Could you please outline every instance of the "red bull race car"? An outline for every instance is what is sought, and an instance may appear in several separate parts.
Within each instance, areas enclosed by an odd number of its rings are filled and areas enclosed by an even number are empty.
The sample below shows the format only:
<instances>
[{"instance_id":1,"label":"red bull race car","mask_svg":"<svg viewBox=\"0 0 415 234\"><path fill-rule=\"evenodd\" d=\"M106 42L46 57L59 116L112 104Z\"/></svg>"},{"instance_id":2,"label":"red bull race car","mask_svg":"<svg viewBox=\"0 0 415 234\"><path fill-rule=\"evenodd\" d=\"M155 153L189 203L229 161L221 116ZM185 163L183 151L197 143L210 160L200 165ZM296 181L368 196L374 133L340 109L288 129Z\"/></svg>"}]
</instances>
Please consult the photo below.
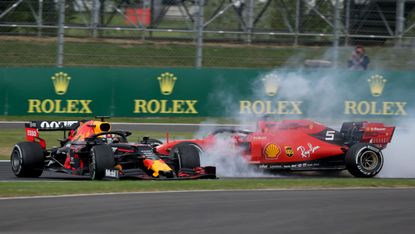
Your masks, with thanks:
<instances>
[{"instance_id":1,"label":"red bull race car","mask_svg":"<svg viewBox=\"0 0 415 234\"><path fill-rule=\"evenodd\" d=\"M344 122L339 132L320 123L308 120L284 120L275 122L271 121L259 121L255 131L249 131L230 129L218 129L204 139L181 140L171 141L156 147L156 152L160 155L180 155L182 151L188 151L189 145L200 152L215 150L218 142L224 139L230 140L229 147L238 147L241 156L250 164L266 170L342 170L346 169L353 175L357 177L373 177L381 171L384 161L382 151L392 139L395 127L386 126L382 123L356 122Z\"/></svg>"},{"instance_id":2,"label":"red bull race car","mask_svg":"<svg viewBox=\"0 0 415 234\"><path fill-rule=\"evenodd\" d=\"M94 180L100 180L104 178L116 178L131 177L143 179L185 179L212 178L216 177L215 167L201 167L199 155L192 147L184 148L181 155L159 155L154 152L154 147L159 141L145 137L138 143L128 143L127 138L131 133L127 131L111 131L111 125L102 118L101 121L33 121L26 124L26 142L17 143L13 148L11 155L11 168L16 177L39 177L45 171L61 172L74 175L88 175ZM47 149L45 140L39 137L39 131L63 131L65 138L59 141L61 146Z\"/></svg>"}]
</instances>

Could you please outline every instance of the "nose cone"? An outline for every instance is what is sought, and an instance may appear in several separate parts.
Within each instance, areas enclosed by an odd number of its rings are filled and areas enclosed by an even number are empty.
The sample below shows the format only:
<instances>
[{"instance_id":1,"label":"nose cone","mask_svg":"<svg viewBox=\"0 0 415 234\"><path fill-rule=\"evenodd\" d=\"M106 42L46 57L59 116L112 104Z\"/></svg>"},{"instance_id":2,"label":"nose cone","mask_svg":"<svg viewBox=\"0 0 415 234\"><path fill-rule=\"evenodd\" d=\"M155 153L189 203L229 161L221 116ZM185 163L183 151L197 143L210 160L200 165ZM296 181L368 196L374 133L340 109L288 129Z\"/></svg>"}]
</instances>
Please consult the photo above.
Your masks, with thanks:
<instances>
[{"instance_id":1,"label":"nose cone","mask_svg":"<svg viewBox=\"0 0 415 234\"><path fill-rule=\"evenodd\" d=\"M159 159L160 160L145 159L143 162L146 168L149 170L153 171L152 177L158 177L161 173L166 174L166 173L171 174L172 170L164 161Z\"/></svg>"}]
</instances>

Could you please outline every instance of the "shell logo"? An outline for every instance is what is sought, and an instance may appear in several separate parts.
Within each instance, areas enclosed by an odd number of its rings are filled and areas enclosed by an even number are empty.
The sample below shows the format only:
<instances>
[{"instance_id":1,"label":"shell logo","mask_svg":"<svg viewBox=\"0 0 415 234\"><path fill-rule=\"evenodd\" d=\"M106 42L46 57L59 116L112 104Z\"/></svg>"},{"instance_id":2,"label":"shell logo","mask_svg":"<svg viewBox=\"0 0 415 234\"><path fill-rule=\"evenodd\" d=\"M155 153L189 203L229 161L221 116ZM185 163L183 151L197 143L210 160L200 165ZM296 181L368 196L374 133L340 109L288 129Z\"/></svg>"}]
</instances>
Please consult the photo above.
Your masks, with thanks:
<instances>
[{"instance_id":1,"label":"shell logo","mask_svg":"<svg viewBox=\"0 0 415 234\"><path fill-rule=\"evenodd\" d=\"M264 154L266 158L273 159L277 159L281 152L280 147L273 143L269 143L264 147L263 154Z\"/></svg>"}]
</instances>

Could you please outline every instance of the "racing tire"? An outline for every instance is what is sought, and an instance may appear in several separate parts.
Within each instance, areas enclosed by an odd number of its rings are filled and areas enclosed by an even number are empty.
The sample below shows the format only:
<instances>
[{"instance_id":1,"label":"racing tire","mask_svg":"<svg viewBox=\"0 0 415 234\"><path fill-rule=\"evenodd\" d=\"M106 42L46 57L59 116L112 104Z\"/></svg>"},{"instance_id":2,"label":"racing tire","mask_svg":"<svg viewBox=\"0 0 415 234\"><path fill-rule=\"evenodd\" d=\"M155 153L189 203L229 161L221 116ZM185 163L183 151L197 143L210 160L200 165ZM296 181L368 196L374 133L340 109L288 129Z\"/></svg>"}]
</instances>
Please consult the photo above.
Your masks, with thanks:
<instances>
[{"instance_id":1,"label":"racing tire","mask_svg":"<svg viewBox=\"0 0 415 234\"><path fill-rule=\"evenodd\" d=\"M20 142L14 146L12 151L10 160L11 164L11 168L14 174L18 177L22 177L37 178L42 174L44 166L44 151L42 147L38 143L34 142Z\"/></svg>"},{"instance_id":2,"label":"racing tire","mask_svg":"<svg viewBox=\"0 0 415 234\"><path fill-rule=\"evenodd\" d=\"M171 151L170 156L174 158L172 159L177 159L178 163L178 170L185 169L193 169L197 167L200 167L200 155L202 151L201 147L196 144L189 142L182 142L173 147Z\"/></svg>"},{"instance_id":3,"label":"racing tire","mask_svg":"<svg viewBox=\"0 0 415 234\"><path fill-rule=\"evenodd\" d=\"M364 143L357 143L350 148L346 155L345 161L347 170L355 177L367 178L372 177L378 174L381 170L383 166L384 162L383 154L380 149L376 146L372 144Z\"/></svg>"},{"instance_id":4,"label":"racing tire","mask_svg":"<svg viewBox=\"0 0 415 234\"><path fill-rule=\"evenodd\" d=\"M90 169L90 175L92 180L102 180L105 176L106 169L113 169L115 161L112 149L109 145L97 145L91 148L91 159L89 167Z\"/></svg>"}]
</instances>

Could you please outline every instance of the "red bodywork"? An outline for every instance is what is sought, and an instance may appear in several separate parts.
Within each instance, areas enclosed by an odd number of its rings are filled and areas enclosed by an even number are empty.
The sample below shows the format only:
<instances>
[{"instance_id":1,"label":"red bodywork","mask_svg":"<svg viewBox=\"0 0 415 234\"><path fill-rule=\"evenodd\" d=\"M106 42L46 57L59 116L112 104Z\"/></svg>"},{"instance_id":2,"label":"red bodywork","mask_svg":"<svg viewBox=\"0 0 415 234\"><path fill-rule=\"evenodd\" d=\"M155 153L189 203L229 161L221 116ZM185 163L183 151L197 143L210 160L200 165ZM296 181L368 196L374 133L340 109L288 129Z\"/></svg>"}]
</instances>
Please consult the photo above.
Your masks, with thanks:
<instances>
[{"instance_id":1,"label":"red bodywork","mask_svg":"<svg viewBox=\"0 0 415 234\"><path fill-rule=\"evenodd\" d=\"M344 123L341 131L337 131L322 124L308 120L284 120L279 122L263 121L258 122L256 131L252 132L229 130L229 136L235 147L240 147L242 150L242 156L248 160L250 164L258 165L264 168L276 169L281 168L295 169L344 168L344 157L346 153L353 144L361 142L376 144L382 150L391 140L395 127L389 127L381 123L358 122L350 123ZM203 150L208 151L210 147L214 147L219 138L218 134L214 133L203 139L179 140L171 141L155 148L159 154L168 155L171 149L180 142L191 142L200 146Z\"/></svg>"}]
</instances>

